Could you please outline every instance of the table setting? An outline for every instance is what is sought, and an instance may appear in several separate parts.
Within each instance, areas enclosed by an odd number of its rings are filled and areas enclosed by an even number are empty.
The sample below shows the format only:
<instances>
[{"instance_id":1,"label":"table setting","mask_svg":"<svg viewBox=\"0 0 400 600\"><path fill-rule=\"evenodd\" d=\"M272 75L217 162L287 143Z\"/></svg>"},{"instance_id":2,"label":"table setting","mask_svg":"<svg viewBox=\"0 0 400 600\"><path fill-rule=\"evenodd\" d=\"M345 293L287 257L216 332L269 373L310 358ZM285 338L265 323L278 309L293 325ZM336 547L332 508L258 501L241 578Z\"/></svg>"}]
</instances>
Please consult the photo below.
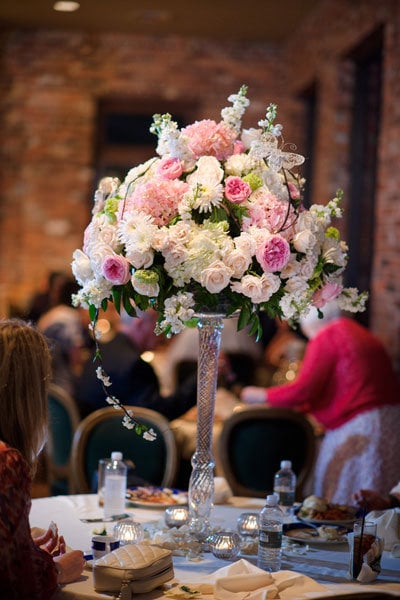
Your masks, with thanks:
<instances>
[{"instance_id":1,"label":"table setting","mask_svg":"<svg viewBox=\"0 0 400 600\"><path fill-rule=\"evenodd\" d=\"M339 540L316 543L316 539L294 540L287 534L291 527L304 526L293 513L286 516L284 526L281 571L270 573L257 568L258 516L265 500L259 498L225 497L224 504L213 504L210 520L210 533L207 546L192 537L186 521L188 513L184 504L158 508L133 507L127 503L126 512L114 520L104 520L103 508L99 505L97 493L33 499L30 521L32 526L46 528L51 517L65 537L69 547L83 550L87 560L87 566L79 580L61 587L58 598L62 600L84 600L119 597L113 593L95 590L94 565L100 560L113 556L127 548L136 546L164 549L170 553L173 569L161 586L145 592L137 591L133 595L153 600L167 596L175 598L216 598L220 600L234 600L270 598L322 598L344 593L374 591L389 592L396 597L400 592L400 558L396 553L396 543L382 552L380 572L375 580L368 584L362 584L349 578L349 546L346 535ZM93 559L92 539L95 535L97 540L107 536L121 543L116 550L108 552L108 547L100 559ZM120 570L126 562L118 560ZM395 530L392 535L395 542Z\"/></svg>"}]
</instances>

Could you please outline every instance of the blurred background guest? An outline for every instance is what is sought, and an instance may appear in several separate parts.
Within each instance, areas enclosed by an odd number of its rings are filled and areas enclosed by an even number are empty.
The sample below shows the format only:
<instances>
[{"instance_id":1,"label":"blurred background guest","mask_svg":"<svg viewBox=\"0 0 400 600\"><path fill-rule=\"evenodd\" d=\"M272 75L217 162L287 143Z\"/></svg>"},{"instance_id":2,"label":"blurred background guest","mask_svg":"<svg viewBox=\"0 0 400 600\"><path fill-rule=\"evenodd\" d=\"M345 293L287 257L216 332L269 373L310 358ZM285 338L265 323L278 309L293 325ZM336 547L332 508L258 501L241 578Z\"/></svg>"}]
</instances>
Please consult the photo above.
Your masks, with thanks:
<instances>
[{"instance_id":1,"label":"blurred background guest","mask_svg":"<svg viewBox=\"0 0 400 600\"><path fill-rule=\"evenodd\" d=\"M87 331L87 312L80 308L72 308L71 303L71 297L80 288L75 280L70 277L65 279L60 288L58 298L58 303L43 314L37 324L39 329L48 339L52 356L52 381L73 396L75 389L75 379L79 374L88 352L89 337Z\"/></svg>"},{"instance_id":2,"label":"blurred background guest","mask_svg":"<svg viewBox=\"0 0 400 600\"><path fill-rule=\"evenodd\" d=\"M272 406L289 407L312 415L325 429L315 469L314 493L332 502L349 503L355 490L361 488L371 488L382 494L396 483L400 469L400 386L388 355L379 339L367 329L351 319L341 316L336 304L332 302L322 308L324 316L320 318L317 309L313 309L301 322L302 331L309 339L300 372L294 382L269 388L247 387L242 391L241 398L244 403L267 403Z\"/></svg>"},{"instance_id":3,"label":"blurred background guest","mask_svg":"<svg viewBox=\"0 0 400 600\"><path fill-rule=\"evenodd\" d=\"M33 296L31 300L25 316L27 320L32 321L36 323L43 314L52 308L58 305L60 301L60 296L64 284L70 277L61 271L51 271L48 276L44 290L39 292Z\"/></svg>"},{"instance_id":4,"label":"blurred background guest","mask_svg":"<svg viewBox=\"0 0 400 600\"><path fill-rule=\"evenodd\" d=\"M138 316L133 318L123 312L121 318L113 305L109 304L106 312L100 315L99 325L104 330L99 342L103 368L112 382L112 393L124 404L149 408L158 411L169 419L176 418L184 413L196 403L196 377L192 374L171 394L162 396L157 375L151 364L142 359L143 352L154 350L161 340L154 332L158 313L152 310L138 312ZM82 372L76 380L74 395L80 410L82 417L97 409L105 406L105 395L96 374L96 367L93 361L95 349L83 364Z\"/></svg>"}]
</instances>

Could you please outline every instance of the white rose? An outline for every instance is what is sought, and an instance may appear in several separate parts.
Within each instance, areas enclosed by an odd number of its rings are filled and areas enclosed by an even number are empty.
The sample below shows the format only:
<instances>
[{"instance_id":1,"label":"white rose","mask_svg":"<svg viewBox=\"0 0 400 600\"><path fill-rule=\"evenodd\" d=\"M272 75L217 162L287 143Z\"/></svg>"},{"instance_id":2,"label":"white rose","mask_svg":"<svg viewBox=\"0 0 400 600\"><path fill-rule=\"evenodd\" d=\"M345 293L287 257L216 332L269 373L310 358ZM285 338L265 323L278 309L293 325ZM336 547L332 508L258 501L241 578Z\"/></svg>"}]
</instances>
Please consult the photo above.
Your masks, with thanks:
<instances>
[{"instance_id":1,"label":"white rose","mask_svg":"<svg viewBox=\"0 0 400 600\"><path fill-rule=\"evenodd\" d=\"M225 264L233 271L232 276L238 279L242 277L245 272L249 267L251 263L251 257L247 254L244 253L239 250L233 250L227 254L224 260Z\"/></svg>"},{"instance_id":2,"label":"white rose","mask_svg":"<svg viewBox=\"0 0 400 600\"><path fill-rule=\"evenodd\" d=\"M234 282L231 286L232 291L243 294L251 299L255 303L267 302L270 298L280 287L280 278L270 273L264 273L261 277L250 275L245 275L240 282Z\"/></svg>"},{"instance_id":3,"label":"white rose","mask_svg":"<svg viewBox=\"0 0 400 600\"><path fill-rule=\"evenodd\" d=\"M185 261L188 256L188 251L183 245L179 244L173 245L172 244L164 250L163 255L170 268L174 266L178 265Z\"/></svg>"},{"instance_id":4,"label":"white rose","mask_svg":"<svg viewBox=\"0 0 400 600\"><path fill-rule=\"evenodd\" d=\"M226 174L240 177L244 174L248 173L251 169L253 164L253 160L249 155L245 154L234 154L229 157L225 163L225 170Z\"/></svg>"},{"instance_id":5,"label":"white rose","mask_svg":"<svg viewBox=\"0 0 400 600\"><path fill-rule=\"evenodd\" d=\"M150 267L153 263L154 259L154 252L151 250L144 251L142 252L138 250L130 249L126 252L126 257L131 264L137 269L146 268Z\"/></svg>"},{"instance_id":6,"label":"white rose","mask_svg":"<svg viewBox=\"0 0 400 600\"><path fill-rule=\"evenodd\" d=\"M194 189L199 182L208 185L206 186L212 187L218 184L223 180L224 172L219 162L215 157L209 156L201 156L197 162L197 169L187 177L187 181Z\"/></svg>"},{"instance_id":7,"label":"white rose","mask_svg":"<svg viewBox=\"0 0 400 600\"><path fill-rule=\"evenodd\" d=\"M293 246L297 251L305 254L306 253L313 248L317 241L315 235L309 230L304 230L294 235L292 240Z\"/></svg>"},{"instance_id":8,"label":"white rose","mask_svg":"<svg viewBox=\"0 0 400 600\"><path fill-rule=\"evenodd\" d=\"M289 262L286 265L282 270L281 273L281 277L284 279L288 279L286 278L292 277L298 273L300 269L300 263L297 261L296 254L291 253Z\"/></svg>"},{"instance_id":9,"label":"white rose","mask_svg":"<svg viewBox=\"0 0 400 600\"><path fill-rule=\"evenodd\" d=\"M296 293L306 291L308 288L307 280L303 277L299 276L294 276L287 280L285 287L285 291L289 292L290 293Z\"/></svg>"},{"instance_id":10,"label":"white rose","mask_svg":"<svg viewBox=\"0 0 400 600\"><path fill-rule=\"evenodd\" d=\"M211 293L218 293L227 286L232 275L232 269L228 268L222 261L218 260L213 262L201 272L200 281L201 285L207 289Z\"/></svg>"},{"instance_id":11,"label":"white rose","mask_svg":"<svg viewBox=\"0 0 400 600\"><path fill-rule=\"evenodd\" d=\"M93 270L91 266L90 258L83 252L79 249L76 249L73 254L72 271L75 277L79 284L83 286L89 281L93 279L94 275Z\"/></svg>"},{"instance_id":12,"label":"white rose","mask_svg":"<svg viewBox=\"0 0 400 600\"><path fill-rule=\"evenodd\" d=\"M100 242L96 242L89 245L88 249L88 253L90 257L92 267L94 271L97 276L102 276L102 266L105 258L110 255L114 254L113 249L108 245L104 244Z\"/></svg>"}]
</instances>

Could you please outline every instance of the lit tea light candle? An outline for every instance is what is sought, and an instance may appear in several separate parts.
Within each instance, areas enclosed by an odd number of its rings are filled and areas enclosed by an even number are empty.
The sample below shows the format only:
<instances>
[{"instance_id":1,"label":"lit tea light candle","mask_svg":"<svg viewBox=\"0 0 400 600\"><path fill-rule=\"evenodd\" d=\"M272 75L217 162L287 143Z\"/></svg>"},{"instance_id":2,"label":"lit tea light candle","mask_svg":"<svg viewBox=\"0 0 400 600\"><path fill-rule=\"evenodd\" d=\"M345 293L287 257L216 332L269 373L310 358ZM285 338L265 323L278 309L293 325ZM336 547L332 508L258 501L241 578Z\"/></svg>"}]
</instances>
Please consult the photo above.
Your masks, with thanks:
<instances>
[{"instance_id":1,"label":"lit tea light candle","mask_svg":"<svg viewBox=\"0 0 400 600\"><path fill-rule=\"evenodd\" d=\"M232 560L236 558L239 553L240 549L240 537L237 533L233 532L220 532L213 535L210 540L211 550L214 556L221 559L228 560Z\"/></svg>"},{"instance_id":2,"label":"lit tea light candle","mask_svg":"<svg viewBox=\"0 0 400 600\"><path fill-rule=\"evenodd\" d=\"M238 531L241 536L255 537L258 535L259 523L259 517L258 513L247 512L241 514L238 518L237 523Z\"/></svg>"},{"instance_id":3,"label":"lit tea light candle","mask_svg":"<svg viewBox=\"0 0 400 600\"><path fill-rule=\"evenodd\" d=\"M143 528L141 524L130 519L125 519L116 524L114 528L114 535L119 539L120 545L135 544L143 540L144 538L144 532Z\"/></svg>"},{"instance_id":4,"label":"lit tea light candle","mask_svg":"<svg viewBox=\"0 0 400 600\"><path fill-rule=\"evenodd\" d=\"M168 527L179 527L187 523L189 518L189 512L187 507L170 507L166 508L165 513L165 521Z\"/></svg>"}]
</instances>

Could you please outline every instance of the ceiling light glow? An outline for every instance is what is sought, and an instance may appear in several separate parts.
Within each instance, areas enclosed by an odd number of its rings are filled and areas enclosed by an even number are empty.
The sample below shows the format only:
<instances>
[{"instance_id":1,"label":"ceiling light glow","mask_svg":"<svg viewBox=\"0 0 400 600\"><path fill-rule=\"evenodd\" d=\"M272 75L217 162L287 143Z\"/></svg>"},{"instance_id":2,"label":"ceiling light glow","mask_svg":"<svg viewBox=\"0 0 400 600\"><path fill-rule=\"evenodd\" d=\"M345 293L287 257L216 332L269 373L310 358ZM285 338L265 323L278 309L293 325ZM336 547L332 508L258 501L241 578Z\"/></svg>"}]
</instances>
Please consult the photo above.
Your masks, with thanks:
<instances>
[{"instance_id":1,"label":"ceiling light glow","mask_svg":"<svg viewBox=\"0 0 400 600\"><path fill-rule=\"evenodd\" d=\"M62 0L64 1L58 1L53 5L53 9L57 11L66 12L73 12L79 9L80 5L79 2Z\"/></svg>"}]
</instances>

